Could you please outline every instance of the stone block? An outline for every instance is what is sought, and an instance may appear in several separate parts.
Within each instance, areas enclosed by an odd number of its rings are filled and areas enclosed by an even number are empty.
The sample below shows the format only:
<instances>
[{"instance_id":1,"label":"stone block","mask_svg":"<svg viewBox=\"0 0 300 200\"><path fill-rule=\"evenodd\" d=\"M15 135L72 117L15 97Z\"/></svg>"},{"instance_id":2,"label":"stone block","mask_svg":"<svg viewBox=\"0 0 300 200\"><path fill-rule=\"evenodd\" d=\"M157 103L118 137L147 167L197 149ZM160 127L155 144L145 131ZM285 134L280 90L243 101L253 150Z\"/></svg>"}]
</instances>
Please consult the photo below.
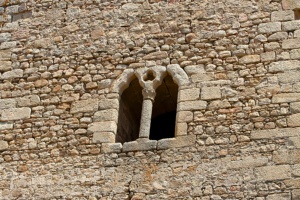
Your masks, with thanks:
<instances>
[{"instance_id":1,"label":"stone block","mask_svg":"<svg viewBox=\"0 0 300 200\"><path fill-rule=\"evenodd\" d=\"M290 9L292 10L298 8L299 10L300 6L300 1L298 0L282 0L282 3L283 9L287 10Z\"/></svg>"},{"instance_id":2,"label":"stone block","mask_svg":"<svg viewBox=\"0 0 300 200\"><path fill-rule=\"evenodd\" d=\"M70 112L73 113L77 113L84 112L82 113L90 112L94 112L98 110L98 100L96 99L85 99L87 100L82 100L75 102L72 103Z\"/></svg>"},{"instance_id":3,"label":"stone block","mask_svg":"<svg viewBox=\"0 0 300 200\"><path fill-rule=\"evenodd\" d=\"M101 149L103 153L120 153L122 150L122 144L120 143L103 143L101 147L102 147Z\"/></svg>"},{"instance_id":4,"label":"stone block","mask_svg":"<svg viewBox=\"0 0 300 200\"><path fill-rule=\"evenodd\" d=\"M11 53L10 50L0 50L0 61L10 61L11 57Z\"/></svg>"},{"instance_id":5,"label":"stone block","mask_svg":"<svg viewBox=\"0 0 300 200\"><path fill-rule=\"evenodd\" d=\"M296 39L291 39L283 40L282 45L282 49L296 49L300 48L300 38L294 38Z\"/></svg>"},{"instance_id":6,"label":"stone block","mask_svg":"<svg viewBox=\"0 0 300 200\"><path fill-rule=\"evenodd\" d=\"M299 163L300 161L300 149L280 149L278 150L273 152L272 159L273 162L277 164L292 164ZM293 142L289 141L289 147L291 142L292 143Z\"/></svg>"},{"instance_id":7,"label":"stone block","mask_svg":"<svg viewBox=\"0 0 300 200\"><path fill-rule=\"evenodd\" d=\"M95 132L94 131L93 136L92 142L95 143L114 143L115 141L115 134L111 132Z\"/></svg>"},{"instance_id":8,"label":"stone block","mask_svg":"<svg viewBox=\"0 0 300 200\"><path fill-rule=\"evenodd\" d=\"M289 145L290 144L295 147L295 148L300 149L300 136L298 137L290 137L288 141L289 141Z\"/></svg>"},{"instance_id":9,"label":"stone block","mask_svg":"<svg viewBox=\"0 0 300 200\"><path fill-rule=\"evenodd\" d=\"M211 87L202 87L201 92L201 99L206 100L220 99L221 97L221 93L220 86L213 86Z\"/></svg>"},{"instance_id":10,"label":"stone block","mask_svg":"<svg viewBox=\"0 0 300 200\"><path fill-rule=\"evenodd\" d=\"M31 113L31 109L27 107L23 107L25 108L14 108L6 109L2 111L1 112L1 121L10 121L24 119L30 118Z\"/></svg>"},{"instance_id":11,"label":"stone block","mask_svg":"<svg viewBox=\"0 0 300 200\"><path fill-rule=\"evenodd\" d=\"M272 99L272 103L287 103L300 101L300 93L282 93L274 95Z\"/></svg>"},{"instance_id":12,"label":"stone block","mask_svg":"<svg viewBox=\"0 0 300 200\"><path fill-rule=\"evenodd\" d=\"M80 95L77 93L74 93L70 94L66 94L62 96L61 101L62 102L64 103L71 102L69 103L79 100Z\"/></svg>"},{"instance_id":13,"label":"stone block","mask_svg":"<svg viewBox=\"0 0 300 200\"><path fill-rule=\"evenodd\" d=\"M214 79L213 74L211 73L197 73L199 74L195 74L191 75L191 81L195 83L200 82L209 81Z\"/></svg>"},{"instance_id":14,"label":"stone block","mask_svg":"<svg viewBox=\"0 0 300 200\"><path fill-rule=\"evenodd\" d=\"M119 103L118 99L103 99L99 100L99 108L100 110L111 109L117 109L118 111L119 107Z\"/></svg>"},{"instance_id":15,"label":"stone block","mask_svg":"<svg viewBox=\"0 0 300 200\"><path fill-rule=\"evenodd\" d=\"M94 115L94 120L95 122L102 121L116 121L117 123L118 119L118 111L115 109L107 109L109 110L105 110L97 111Z\"/></svg>"},{"instance_id":16,"label":"stone block","mask_svg":"<svg viewBox=\"0 0 300 200\"><path fill-rule=\"evenodd\" d=\"M179 90L178 99L179 102L186 101L195 100L199 99L200 93L200 89L198 88L190 88L192 89L187 89Z\"/></svg>"},{"instance_id":17,"label":"stone block","mask_svg":"<svg viewBox=\"0 0 300 200\"><path fill-rule=\"evenodd\" d=\"M293 31L299 29L300 29L300 20L293 20L295 21L282 22L282 27L283 31ZM293 12L292 10L291 12Z\"/></svg>"},{"instance_id":18,"label":"stone block","mask_svg":"<svg viewBox=\"0 0 300 200\"><path fill-rule=\"evenodd\" d=\"M279 74L278 77L279 82L282 83L287 84L291 84L297 82L299 82L300 80L300 71L287 71L287 72Z\"/></svg>"},{"instance_id":19,"label":"stone block","mask_svg":"<svg viewBox=\"0 0 300 200\"><path fill-rule=\"evenodd\" d=\"M261 61L264 62L268 62L275 61L276 57L275 52L273 51L269 52L262 53L260 56L261 56Z\"/></svg>"},{"instance_id":20,"label":"stone block","mask_svg":"<svg viewBox=\"0 0 300 200\"><path fill-rule=\"evenodd\" d=\"M155 150L157 147L157 142L156 140L142 139L138 139L135 141L129 142L125 142L123 145L123 152L138 151L142 151Z\"/></svg>"},{"instance_id":21,"label":"stone block","mask_svg":"<svg viewBox=\"0 0 300 200\"><path fill-rule=\"evenodd\" d=\"M0 141L0 151L4 151L4 150L8 149L9 145L8 146L8 142L1 140Z\"/></svg>"},{"instance_id":22,"label":"stone block","mask_svg":"<svg viewBox=\"0 0 300 200\"><path fill-rule=\"evenodd\" d=\"M300 113L300 102L294 102L290 103L290 109L292 113Z\"/></svg>"},{"instance_id":23,"label":"stone block","mask_svg":"<svg viewBox=\"0 0 300 200\"><path fill-rule=\"evenodd\" d=\"M112 121L108 121L106 122L95 122L89 125L88 128L88 132L92 133L101 132L111 132L115 134L117 130L117 127L116 122Z\"/></svg>"},{"instance_id":24,"label":"stone block","mask_svg":"<svg viewBox=\"0 0 300 200\"><path fill-rule=\"evenodd\" d=\"M300 177L300 164L296 164L292 166L292 175L298 177Z\"/></svg>"},{"instance_id":25,"label":"stone block","mask_svg":"<svg viewBox=\"0 0 300 200\"><path fill-rule=\"evenodd\" d=\"M187 66L184 68L185 72L189 75L203 73L201 74L206 73L204 66L205 65L190 65L188 66Z\"/></svg>"},{"instance_id":26,"label":"stone block","mask_svg":"<svg viewBox=\"0 0 300 200\"><path fill-rule=\"evenodd\" d=\"M11 61L0 61L0 72L4 72L9 71L12 69L12 65Z\"/></svg>"},{"instance_id":27,"label":"stone block","mask_svg":"<svg viewBox=\"0 0 300 200\"><path fill-rule=\"evenodd\" d=\"M285 11L275 11L271 13L271 21L287 21L294 20L294 12L292 10L289 10Z\"/></svg>"},{"instance_id":28,"label":"stone block","mask_svg":"<svg viewBox=\"0 0 300 200\"><path fill-rule=\"evenodd\" d=\"M158 51L160 52L154 52L150 53L142 58L145 60L158 60L167 58L168 56L167 52L163 51Z\"/></svg>"},{"instance_id":29,"label":"stone block","mask_svg":"<svg viewBox=\"0 0 300 200\"><path fill-rule=\"evenodd\" d=\"M300 136L300 128L282 128L278 129L262 130L255 130L251 132L251 139L265 139L278 138L291 137Z\"/></svg>"},{"instance_id":30,"label":"stone block","mask_svg":"<svg viewBox=\"0 0 300 200\"><path fill-rule=\"evenodd\" d=\"M282 200L287 199L285 200L291 199L291 194L289 193L280 193L278 194L272 194L267 196L266 199L267 200Z\"/></svg>"},{"instance_id":31,"label":"stone block","mask_svg":"<svg viewBox=\"0 0 300 200\"><path fill-rule=\"evenodd\" d=\"M14 108L16 107L17 103L15 99L0 99L0 111L5 109Z\"/></svg>"},{"instance_id":32,"label":"stone block","mask_svg":"<svg viewBox=\"0 0 300 200\"><path fill-rule=\"evenodd\" d=\"M288 38L288 33L286 32L277 32L273 34L268 37L268 41L274 41L283 40Z\"/></svg>"},{"instance_id":33,"label":"stone block","mask_svg":"<svg viewBox=\"0 0 300 200\"><path fill-rule=\"evenodd\" d=\"M296 113L298 114L295 114L288 116L287 121L288 126L291 127L299 127L300 125L300 113Z\"/></svg>"},{"instance_id":34,"label":"stone block","mask_svg":"<svg viewBox=\"0 0 300 200\"><path fill-rule=\"evenodd\" d=\"M13 123L1 122L0 123L0 132L2 130L6 130L13 129Z\"/></svg>"},{"instance_id":35,"label":"stone block","mask_svg":"<svg viewBox=\"0 0 300 200\"><path fill-rule=\"evenodd\" d=\"M267 181L271 181L287 179L291 178L291 170L292 172L290 165L277 165L273 166L267 166L259 167L254 169L256 175L259 181L260 180Z\"/></svg>"},{"instance_id":36,"label":"stone block","mask_svg":"<svg viewBox=\"0 0 300 200\"><path fill-rule=\"evenodd\" d=\"M186 136L179 136L175 138L170 138L159 140L157 145L157 149L161 149L176 148L180 147L191 146L195 144L196 140L196 136L194 135L188 135Z\"/></svg>"},{"instance_id":37,"label":"stone block","mask_svg":"<svg viewBox=\"0 0 300 200\"><path fill-rule=\"evenodd\" d=\"M208 107L210 110L223 108L227 108L231 107L231 104L227 101L229 100L214 100L216 101L212 101L209 105Z\"/></svg>"},{"instance_id":38,"label":"stone block","mask_svg":"<svg viewBox=\"0 0 300 200\"><path fill-rule=\"evenodd\" d=\"M180 102L177 107L178 111L186 111L197 110L206 109L207 107L207 103L206 101L198 100L196 101L190 101Z\"/></svg>"},{"instance_id":39,"label":"stone block","mask_svg":"<svg viewBox=\"0 0 300 200\"><path fill-rule=\"evenodd\" d=\"M177 113L177 122L191 122L193 119L193 112L189 111L180 111L178 112Z\"/></svg>"},{"instance_id":40,"label":"stone block","mask_svg":"<svg viewBox=\"0 0 300 200\"><path fill-rule=\"evenodd\" d=\"M269 67L269 72L284 72L288 70L295 70L300 69L300 61L296 60L292 60L290 61L280 61L271 63Z\"/></svg>"},{"instance_id":41,"label":"stone block","mask_svg":"<svg viewBox=\"0 0 300 200\"><path fill-rule=\"evenodd\" d=\"M27 96L17 99L17 103L19 107L35 106L36 106L40 104L40 97L37 95L31 95Z\"/></svg>"},{"instance_id":42,"label":"stone block","mask_svg":"<svg viewBox=\"0 0 300 200\"><path fill-rule=\"evenodd\" d=\"M9 80L16 78L20 78L23 77L23 70L21 69L13 69L15 70L5 72L1 75L3 76L0 76L0 79Z\"/></svg>"},{"instance_id":43,"label":"stone block","mask_svg":"<svg viewBox=\"0 0 300 200\"><path fill-rule=\"evenodd\" d=\"M277 32L281 31L281 22L269 22L267 23L262 23L258 25L258 32L261 33L270 33Z\"/></svg>"},{"instance_id":44,"label":"stone block","mask_svg":"<svg viewBox=\"0 0 300 200\"><path fill-rule=\"evenodd\" d=\"M298 179L297 178L293 179L285 180L283 181L286 186L290 188L300 188L300 178Z\"/></svg>"},{"instance_id":45,"label":"stone block","mask_svg":"<svg viewBox=\"0 0 300 200\"><path fill-rule=\"evenodd\" d=\"M290 58L293 59L300 59L300 49L294 49L290 51Z\"/></svg>"},{"instance_id":46,"label":"stone block","mask_svg":"<svg viewBox=\"0 0 300 200\"><path fill-rule=\"evenodd\" d=\"M292 199L300 199L300 189L294 189L296 190L292 190Z\"/></svg>"},{"instance_id":47,"label":"stone block","mask_svg":"<svg viewBox=\"0 0 300 200\"><path fill-rule=\"evenodd\" d=\"M268 162L268 158L263 158L265 157L259 158L253 157L251 156L247 156L249 157L244 157L243 160L233 161L228 162L227 164L230 169L250 168L253 168L263 166L267 164Z\"/></svg>"},{"instance_id":48,"label":"stone block","mask_svg":"<svg viewBox=\"0 0 300 200\"><path fill-rule=\"evenodd\" d=\"M187 135L187 131L188 127L187 123L176 123L175 132L175 137L185 135Z\"/></svg>"},{"instance_id":49,"label":"stone block","mask_svg":"<svg viewBox=\"0 0 300 200\"><path fill-rule=\"evenodd\" d=\"M260 55L246 55L239 59L239 63L241 64L245 64L258 63L260 62Z\"/></svg>"}]
</instances>

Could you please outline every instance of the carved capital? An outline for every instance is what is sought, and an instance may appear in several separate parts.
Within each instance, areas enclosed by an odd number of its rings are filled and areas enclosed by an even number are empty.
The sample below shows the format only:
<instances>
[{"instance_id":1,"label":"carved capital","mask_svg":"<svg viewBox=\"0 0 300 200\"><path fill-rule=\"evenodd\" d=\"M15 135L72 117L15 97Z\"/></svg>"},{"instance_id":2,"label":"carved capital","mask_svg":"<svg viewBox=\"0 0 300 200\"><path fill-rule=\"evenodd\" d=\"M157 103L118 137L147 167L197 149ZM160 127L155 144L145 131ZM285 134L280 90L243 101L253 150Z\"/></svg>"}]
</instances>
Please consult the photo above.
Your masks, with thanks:
<instances>
[{"instance_id":1,"label":"carved capital","mask_svg":"<svg viewBox=\"0 0 300 200\"><path fill-rule=\"evenodd\" d=\"M149 99L153 101L154 101L156 94L155 90L153 89L144 89L142 90L143 98L144 100Z\"/></svg>"}]
</instances>

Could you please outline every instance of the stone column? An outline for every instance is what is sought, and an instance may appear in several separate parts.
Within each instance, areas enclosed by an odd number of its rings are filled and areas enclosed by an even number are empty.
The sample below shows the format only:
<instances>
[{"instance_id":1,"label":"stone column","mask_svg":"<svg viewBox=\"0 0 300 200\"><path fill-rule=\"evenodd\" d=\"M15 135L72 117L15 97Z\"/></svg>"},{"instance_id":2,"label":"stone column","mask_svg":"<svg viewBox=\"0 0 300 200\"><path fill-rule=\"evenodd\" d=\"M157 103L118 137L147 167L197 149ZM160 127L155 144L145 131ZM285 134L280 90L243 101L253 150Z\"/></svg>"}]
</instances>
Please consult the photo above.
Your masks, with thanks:
<instances>
[{"instance_id":1,"label":"stone column","mask_svg":"<svg viewBox=\"0 0 300 200\"><path fill-rule=\"evenodd\" d=\"M143 92L143 101L141 117L139 134L139 138L149 138L150 132L151 121L153 104L155 96L156 95L155 90L151 89L143 89L142 94Z\"/></svg>"}]
</instances>

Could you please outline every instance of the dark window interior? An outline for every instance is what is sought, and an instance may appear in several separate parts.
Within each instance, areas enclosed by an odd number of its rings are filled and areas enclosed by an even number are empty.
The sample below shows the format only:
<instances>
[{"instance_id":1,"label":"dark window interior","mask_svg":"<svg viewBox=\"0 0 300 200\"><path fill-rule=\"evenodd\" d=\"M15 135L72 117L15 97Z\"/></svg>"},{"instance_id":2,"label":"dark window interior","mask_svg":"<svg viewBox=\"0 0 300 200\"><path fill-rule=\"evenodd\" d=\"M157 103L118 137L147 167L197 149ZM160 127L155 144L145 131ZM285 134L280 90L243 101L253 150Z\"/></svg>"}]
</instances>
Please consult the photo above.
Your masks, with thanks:
<instances>
[{"instance_id":1,"label":"dark window interior","mask_svg":"<svg viewBox=\"0 0 300 200\"><path fill-rule=\"evenodd\" d=\"M300 18L300 9L295 9L294 12L295 16L295 20L299 20Z\"/></svg>"},{"instance_id":2,"label":"dark window interior","mask_svg":"<svg viewBox=\"0 0 300 200\"><path fill-rule=\"evenodd\" d=\"M175 132L176 112L177 104L178 88L177 84L174 83L172 77L168 75L164 79L162 83L156 90L156 95L153 107L151 124L150 133L150 140L159 140L165 138L170 138L175 137Z\"/></svg>"},{"instance_id":3,"label":"dark window interior","mask_svg":"<svg viewBox=\"0 0 300 200\"><path fill-rule=\"evenodd\" d=\"M118 128L116 138L116 142L124 143L125 142L133 141L137 139L138 139L139 133L141 114L143 98L142 95L142 87L140 86L137 78L135 78L130 84L128 88L124 90L124 91L120 98L119 112L118 121Z\"/></svg>"}]
</instances>

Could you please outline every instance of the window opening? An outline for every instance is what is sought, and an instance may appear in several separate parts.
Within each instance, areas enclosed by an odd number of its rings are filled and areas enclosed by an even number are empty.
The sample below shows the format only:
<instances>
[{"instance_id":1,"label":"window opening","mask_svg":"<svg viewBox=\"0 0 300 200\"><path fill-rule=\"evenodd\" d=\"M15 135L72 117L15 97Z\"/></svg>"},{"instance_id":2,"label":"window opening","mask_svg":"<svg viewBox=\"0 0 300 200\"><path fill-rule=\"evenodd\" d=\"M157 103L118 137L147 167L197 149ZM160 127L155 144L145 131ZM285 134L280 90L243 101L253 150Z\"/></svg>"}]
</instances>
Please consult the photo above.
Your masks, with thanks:
<instances>
[{"instance_id":1,"label":"window opening","mask_svg":"<svg viewBox=\"0 0 300 200\"><path fill-rule=\"evenodd\" d=\"M168 74L164 79L162 83L156 90L156 95L153 107L151 123L150 132L150 140L159 140L165 138L171 138L175 137L176 114L177 103L178 89L178 85L174 83L172 77Z\"/></svg>"},{"instance_id":2,"label":"window opening","mask_svg":"<svg viewBox=\"0 0 300 200\"><path fill-rule=\"evenodd\" d=\"M155 77L153 71L149 70L144 78L144 81L151 81L155 79Z\"/></svg>"},{"instance_id":3,"label":"window opening","mask_svg":"<svg viewBox=\"0 0 300 200\"><path fill-rule=\"evenodd\" d=\"M118 142L122 143L136 140L139 136L139 132L141 116L142 104L143 100L142 91L142 87L141 87L137 78L133 79L135 80L132 80L127 89L125 89L120 98L119 112L118 121L118 126L116 138L116 142Z\"/></svg>"},{"instance_id":4,"label":"window opening","mask_svg":"<svg viewBox=\"0 0 300 200\"><path fill-rule=\"evenodd\" d=\"M295 20L299 20L300 18L300 9L296 9L294 10Z\"/></svg>"}]
</instances>

